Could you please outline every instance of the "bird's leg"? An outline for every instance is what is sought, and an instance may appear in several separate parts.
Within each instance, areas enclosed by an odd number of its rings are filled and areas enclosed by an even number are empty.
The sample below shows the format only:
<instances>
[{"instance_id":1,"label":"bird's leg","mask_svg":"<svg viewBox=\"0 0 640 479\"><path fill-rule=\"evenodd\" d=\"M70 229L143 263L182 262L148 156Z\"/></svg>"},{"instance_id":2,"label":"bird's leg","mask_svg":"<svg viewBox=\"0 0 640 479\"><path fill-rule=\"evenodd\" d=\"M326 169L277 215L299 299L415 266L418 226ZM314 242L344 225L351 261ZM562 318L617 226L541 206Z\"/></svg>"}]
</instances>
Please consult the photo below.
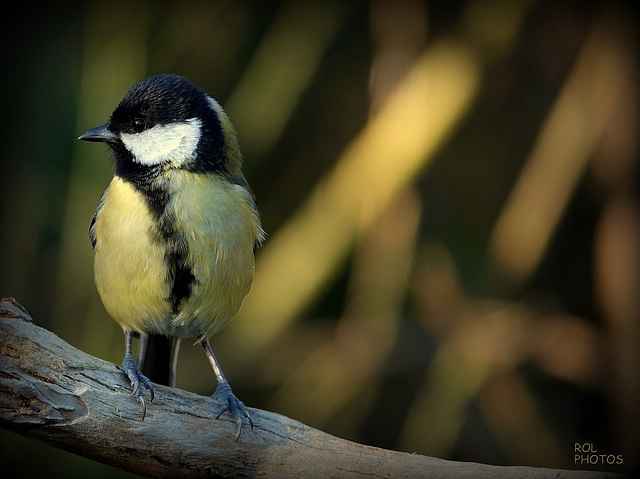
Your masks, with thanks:
<instances>
[{"instance_id":1,"label":"bird's leg","mask_svg":"<svg viewBox=\"0 0 640 479\"><path fill-rule=\"evenodd\" d=\"M215 373L218 384L216 391L213 396L220 401L222 408L216 417L219 418L224 412L229 411L236 421L236 427L235 440L237 441L241 433L243 418L247 418L253 429L253 422L243 402L238 399L233 393L229 384L224 375L207 339L203 338L202 343L206 355Z\"/></svg>"},{"instance_id":2,"label":"bird's leg","mask_svg":"<svg viewBox=\"0 0 640 479\"><path fill-rule=\"evenodd\" d=\"M148 378L141 373L137 367L132 355L132 340L133 334L131 331L125 330L125 342L126 352L121 367L122 371L126 374L130 381L132 388L132 392L131 397L136 396L139 403L141 403L143 411L142 414L142 420L144 420L146 413L146 405L140 383L150 391L151 401L154 399L154 390Z\"/></svg>"},{"instance_id":3,"label":"bird's leg","mask_svg":"<svg viewBox=\"0 0 640 479\"><path fill-rule=\"evenodd\" d=\"M173 338L172 343L170 360L169 383L169 387L176 387L177 379L177 375L178 361L181 341L180 338Z\"/></svg>"}]
</instances>

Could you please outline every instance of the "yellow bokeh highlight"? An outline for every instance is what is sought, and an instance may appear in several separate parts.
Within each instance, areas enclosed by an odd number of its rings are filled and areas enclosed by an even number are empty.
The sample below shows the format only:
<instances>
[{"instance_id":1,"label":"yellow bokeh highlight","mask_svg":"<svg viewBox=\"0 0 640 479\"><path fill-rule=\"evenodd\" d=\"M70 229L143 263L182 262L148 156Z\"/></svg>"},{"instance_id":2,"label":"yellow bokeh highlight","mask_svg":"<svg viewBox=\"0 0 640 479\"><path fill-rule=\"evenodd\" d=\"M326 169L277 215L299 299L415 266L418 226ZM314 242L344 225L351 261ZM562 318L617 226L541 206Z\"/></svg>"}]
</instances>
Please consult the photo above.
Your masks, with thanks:
<instances>
[{"instance_id":1,"label":"yellow bokeh highlight","mask_svg":"<svg viewBox=\"0 0 640 479\"><path fill-rule=\"evenodd\" d=\"M269 239L257 262L255 282L238 318L230 327L241 339L248 356L266 346L295 319L322 289L343 261L361 229L370 223L389 203L397 192L425 168L434 153L447 137L471 103L478 87L479 69L475 59L466 48L451 42L442 42L432 46L421 55L384 106L344 151L333 171L320 181L307 200L278 233Z\"/></svg>"},{"instance_id":2,"label":"yellow bokeh highlight","mask_svg":"<svg viewBox=\"0 0 640 479\"><path fill-rule=\"evenodd\" d=\"M526 163L501 212L492 235L490 248L494 259L501 269L512 278L522 280L530 276L539 264L584 172L614 108L620 101L628 80L622 58L617 53L617 45L612 41L607 29L608 25L601 25L593 31L580 52L575 65L545 121Z\"/></svg>"}]
</instances>

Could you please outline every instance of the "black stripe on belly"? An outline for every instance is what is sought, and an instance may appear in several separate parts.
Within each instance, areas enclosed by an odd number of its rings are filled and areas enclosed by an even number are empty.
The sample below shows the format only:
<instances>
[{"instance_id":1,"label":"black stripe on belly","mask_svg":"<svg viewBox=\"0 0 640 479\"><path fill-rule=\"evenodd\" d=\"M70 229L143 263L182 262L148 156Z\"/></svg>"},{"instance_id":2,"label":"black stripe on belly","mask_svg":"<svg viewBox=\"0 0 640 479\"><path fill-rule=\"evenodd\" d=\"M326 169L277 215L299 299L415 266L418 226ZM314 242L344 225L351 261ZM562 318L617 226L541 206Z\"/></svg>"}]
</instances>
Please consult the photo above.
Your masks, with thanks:
<instances>
[{"instance_id":1,"label":"black stripe on belly","mask_svg":"<svg viewBox=\"0 0 640 479\"><path fill-rule=\"evenodd\" d=\"M196 279L191 268L187 263L188 251L188 247L184 237L174 232L167 240L167 251L165 254L165 259L167 263L171 288L169 300L171 304L171 310L174 315L179 313L181 303L189 298L192 292L192 285L195 283Z\"/></svg>"},{"instance_id":2,"label":"black stripe on belly","mask_svg":"<svg viewBox=\"0 0 640 479\"><path fill-rule=\"evenodd\" d=\"M144 194L157 226L157 230L151 233L155 240L163 242L165 250L165 260L167 268L167 277L171 285L169 298L167 298L171 306L172 315L177 315L180 311L181 304L192 295L192 287L197 282L192 269L188 262L188 244L185 237L176 230L174 217L166 208L170 198L168 190L169 186L168 182L162 182L156 177L155 181L131 182L135 187Z\"/></svg>"}]
</instances>

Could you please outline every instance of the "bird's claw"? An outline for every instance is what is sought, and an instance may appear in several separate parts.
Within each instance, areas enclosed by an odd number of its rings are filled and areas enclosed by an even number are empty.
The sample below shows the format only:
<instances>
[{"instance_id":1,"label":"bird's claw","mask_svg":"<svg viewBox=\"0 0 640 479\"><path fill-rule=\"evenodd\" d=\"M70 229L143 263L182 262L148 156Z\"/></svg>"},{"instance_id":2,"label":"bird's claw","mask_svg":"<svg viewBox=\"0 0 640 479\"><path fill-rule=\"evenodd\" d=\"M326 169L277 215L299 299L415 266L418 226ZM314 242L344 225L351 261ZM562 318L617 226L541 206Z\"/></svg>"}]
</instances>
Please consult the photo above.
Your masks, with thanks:
<instances>
[{"instance_id":1,"label":"bird's claw","mask_svg":"<svg viewBox=\"0 0 640 479\"><path fill-rule=\"evenodd\" d=\"M123 361L121 368L129 379L132 387L131 397L135 396L137 400L142 406L142 416L141 420L144 420L146 413L146 403L142 389L140 385L142 384L150 393L150 400L153 401L154 397L154 389L149 379L138 370L131 355L126 355Z\"/></svg>"},{"instance_id":2,"label":"bird's claw","mask_svg":"<svg viewBox=\"0 0 640 479\"><path fill-rule=\"evenodd\" d=\"M247 419L252 429L254 426L253 422L243 402L234 395L228 383L223 383L218 385L216 391L213 396L215 398L221 403L222 407L215 419L219 419L221 415L228 411L234 418L236 423L235 440L236 442L238 440L242 429L243 419Z\"/></svg>"}]
</instances>

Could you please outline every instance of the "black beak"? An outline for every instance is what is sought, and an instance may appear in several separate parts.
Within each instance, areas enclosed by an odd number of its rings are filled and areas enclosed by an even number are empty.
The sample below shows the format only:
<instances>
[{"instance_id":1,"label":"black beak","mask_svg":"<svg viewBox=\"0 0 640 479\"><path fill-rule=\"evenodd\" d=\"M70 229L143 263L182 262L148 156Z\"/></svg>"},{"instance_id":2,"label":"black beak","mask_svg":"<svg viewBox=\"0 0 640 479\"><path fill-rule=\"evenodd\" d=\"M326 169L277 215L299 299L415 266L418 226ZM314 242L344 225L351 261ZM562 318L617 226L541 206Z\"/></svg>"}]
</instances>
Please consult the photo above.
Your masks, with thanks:
<instances>
[{"instance_id":1,"label":"black beak","mask_svg":"<svg viewBox=\"0 0 640 479\"><path fill-rule=\"evenodd\" d=\"M87 131L79 136L77 140L82 140L94 142L106 142L108 143L115 142L117 138L108 128L106 124L92 129Z\"/></svg>"}]
</instances>

